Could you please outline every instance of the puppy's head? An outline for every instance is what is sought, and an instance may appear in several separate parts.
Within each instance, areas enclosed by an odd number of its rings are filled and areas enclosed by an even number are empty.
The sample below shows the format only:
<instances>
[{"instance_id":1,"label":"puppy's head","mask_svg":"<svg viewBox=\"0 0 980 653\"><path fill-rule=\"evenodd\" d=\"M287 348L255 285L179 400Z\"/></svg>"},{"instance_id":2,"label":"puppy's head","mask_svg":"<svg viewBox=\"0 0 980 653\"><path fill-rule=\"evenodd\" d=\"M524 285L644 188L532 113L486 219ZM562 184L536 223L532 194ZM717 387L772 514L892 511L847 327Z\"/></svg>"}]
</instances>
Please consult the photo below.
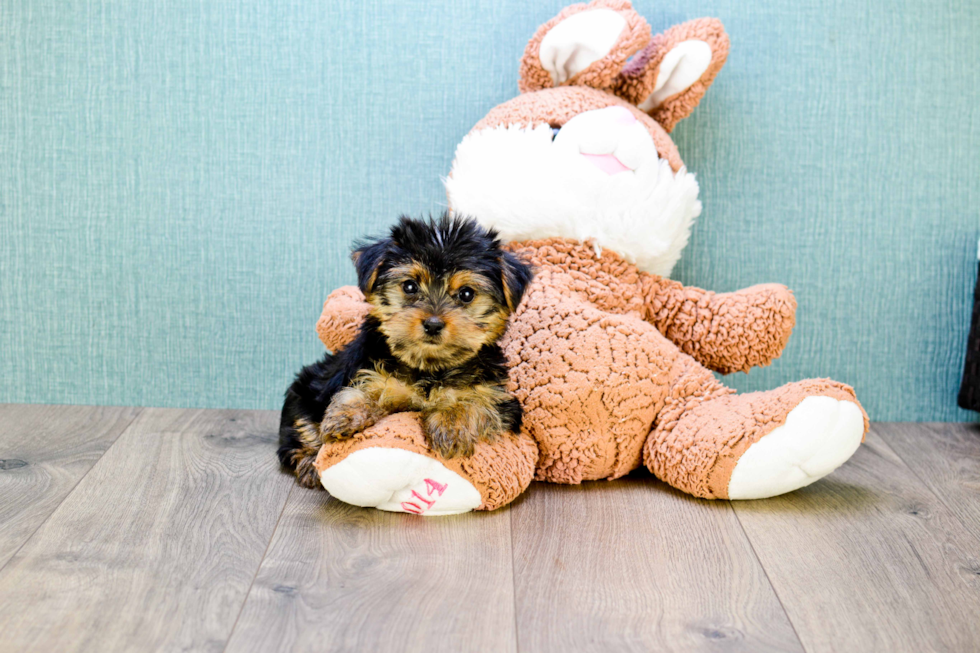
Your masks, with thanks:
<instances>
[{"instance_id":1,"label":"puppy's head","mask_svg":"<svg viewBox=\"0 0 980 653\"><path fill-rule=\"evenodd\" d=\"M502 250L496 232L481 227L474 220L446 215L436 220L417 220L402 216L387 238L359 246L353 253L360 288L372 306L371 313L380 323L380 328L396 358L413 368L429 371L455 367L472 357L485 345L495 342L504 333L507 319L519 303L532 274L531 269L512 254Z\"/></svg>"}]
</instances>

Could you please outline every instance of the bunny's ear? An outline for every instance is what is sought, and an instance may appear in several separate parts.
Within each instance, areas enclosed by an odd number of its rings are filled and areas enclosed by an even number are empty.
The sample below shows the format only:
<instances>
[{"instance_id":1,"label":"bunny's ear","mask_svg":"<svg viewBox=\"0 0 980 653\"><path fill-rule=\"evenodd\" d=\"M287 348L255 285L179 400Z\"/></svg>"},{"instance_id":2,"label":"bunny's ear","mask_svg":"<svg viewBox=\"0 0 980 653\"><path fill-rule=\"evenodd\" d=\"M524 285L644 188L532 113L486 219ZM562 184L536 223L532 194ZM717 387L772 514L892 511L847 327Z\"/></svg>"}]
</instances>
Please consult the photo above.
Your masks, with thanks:
<instances>
[{"instance_id":1,"label":"bunny's ear","mask_svg":"<svg viewBox=\"0 0 980 653\"><path fill-rule=\"evenodd\" d=\"M540 27L527 45L521 63L519 85L520 92L528 92L565 85L583 85L601 89L609 88L615 81L627 59L649 42L651 33L649 25L632 7L628 0L594 0L588 4L578 4L567 7L557 16Z\"/></svg>"},{"instance_id":2,"label":"bunny's ear","mask_svg":"<svg viewBox=\"0 0 980 653\"><path fill-rule=\"evenodd\" d=\"M678 25L654 37L647 47L624 68L612 90L618 95L647 112L669 132L676 124L692 112L726 60L730 43L721 21L713 18L701 18Z\"/></svg>"}]
</instances>

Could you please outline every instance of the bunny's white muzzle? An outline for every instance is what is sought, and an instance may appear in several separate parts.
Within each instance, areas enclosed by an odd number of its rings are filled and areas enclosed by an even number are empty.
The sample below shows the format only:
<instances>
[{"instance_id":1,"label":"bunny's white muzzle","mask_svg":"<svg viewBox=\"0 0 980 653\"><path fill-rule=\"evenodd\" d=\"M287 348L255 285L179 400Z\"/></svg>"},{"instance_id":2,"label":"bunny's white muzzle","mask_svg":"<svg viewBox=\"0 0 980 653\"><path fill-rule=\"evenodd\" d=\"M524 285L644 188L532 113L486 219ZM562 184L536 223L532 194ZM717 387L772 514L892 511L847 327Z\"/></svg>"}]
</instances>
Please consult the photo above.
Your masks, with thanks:
<instances>
[{"instance_id":1,"label":"bunny's white muzzle","mask_svg":"<svg viewBox=\"0 0 980 653\"><path fill-rule=\"evenodd\" d=\"M665 276L669 275L688 239L693 221L701 213L697 181L684 167L675 174L666 160L659 158L649 131L626 108L615 106L581 113L556 130L547 125L506 125L469 133L458 146L451 174L445 181L450 204L454 212L476 218L484 226L495 228L505 240L512 241L555 237L594 241L597 247L613 249L644 270Z\"/></svg>"}]
</instances>

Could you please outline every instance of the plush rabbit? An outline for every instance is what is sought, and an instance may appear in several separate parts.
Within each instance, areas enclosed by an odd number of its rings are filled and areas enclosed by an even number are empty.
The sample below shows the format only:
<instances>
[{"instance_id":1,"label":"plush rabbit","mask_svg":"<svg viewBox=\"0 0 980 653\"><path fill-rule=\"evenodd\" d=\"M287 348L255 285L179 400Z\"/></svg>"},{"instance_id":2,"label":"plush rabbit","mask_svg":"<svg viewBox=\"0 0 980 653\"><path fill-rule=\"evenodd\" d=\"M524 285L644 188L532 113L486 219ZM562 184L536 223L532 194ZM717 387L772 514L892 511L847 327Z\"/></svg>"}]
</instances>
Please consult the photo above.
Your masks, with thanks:
<instances>
[{"instance_id":1,"label":"plush rabbit","mask_svg":"<svg viewBox=\"0 0 980 653\"><path fill-rule=\"evenodd\" d=\"M794 326L796 303L789 289L772 283L720 295L667 280L701 209L695 177L687 171L668 132L694 109L726 60L730 43L718 19L692 20L651 38L649 25L623 0L597 0L568 7L538 30L526 48L521 64L519 96L491 110L460 143L446 186L451 209L496 229L514 252L533 264L537 273L501 342L510 366L510 388L524 408L524 432L479 445L473 457L444 460L428 448L416 415L396 414L351 439L323 446L316 464L323 484L336 498L358 505L430 515L496 508L514 499L534 479L562 483L617 478L644 464L661 480L696 497L724 499L760 499L795 490L829 474L853 454L866 434L868 420L851 387L825 379L795 382L771 391L739 395L715 379L710 370L726 374L766 365L780 355ZM342 288L328 297L317 330L326 346L335 350L351 340L368 308L357 288Z\"/></svg>"}]
</instances>

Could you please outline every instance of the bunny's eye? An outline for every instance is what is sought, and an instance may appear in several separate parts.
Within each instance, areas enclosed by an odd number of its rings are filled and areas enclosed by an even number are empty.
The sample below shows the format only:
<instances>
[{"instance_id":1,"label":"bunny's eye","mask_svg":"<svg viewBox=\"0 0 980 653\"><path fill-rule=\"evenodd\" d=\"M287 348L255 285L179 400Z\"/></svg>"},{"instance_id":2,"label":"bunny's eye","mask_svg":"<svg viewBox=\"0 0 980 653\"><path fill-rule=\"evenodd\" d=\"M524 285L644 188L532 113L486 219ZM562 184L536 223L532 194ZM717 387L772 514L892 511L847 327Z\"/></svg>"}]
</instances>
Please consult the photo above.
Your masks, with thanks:
<instances>
[{"instance_id":1,"label":"bunny's eye","mask_svg":"<svg viewBox=\"0 0 980 653\"><path fill-rule=\"evenodd\" d=\"M552 141L554 141L558 134L561 128L559 127L553 127L551 128L552 132Z\"/></svg>"}]
</instances>

